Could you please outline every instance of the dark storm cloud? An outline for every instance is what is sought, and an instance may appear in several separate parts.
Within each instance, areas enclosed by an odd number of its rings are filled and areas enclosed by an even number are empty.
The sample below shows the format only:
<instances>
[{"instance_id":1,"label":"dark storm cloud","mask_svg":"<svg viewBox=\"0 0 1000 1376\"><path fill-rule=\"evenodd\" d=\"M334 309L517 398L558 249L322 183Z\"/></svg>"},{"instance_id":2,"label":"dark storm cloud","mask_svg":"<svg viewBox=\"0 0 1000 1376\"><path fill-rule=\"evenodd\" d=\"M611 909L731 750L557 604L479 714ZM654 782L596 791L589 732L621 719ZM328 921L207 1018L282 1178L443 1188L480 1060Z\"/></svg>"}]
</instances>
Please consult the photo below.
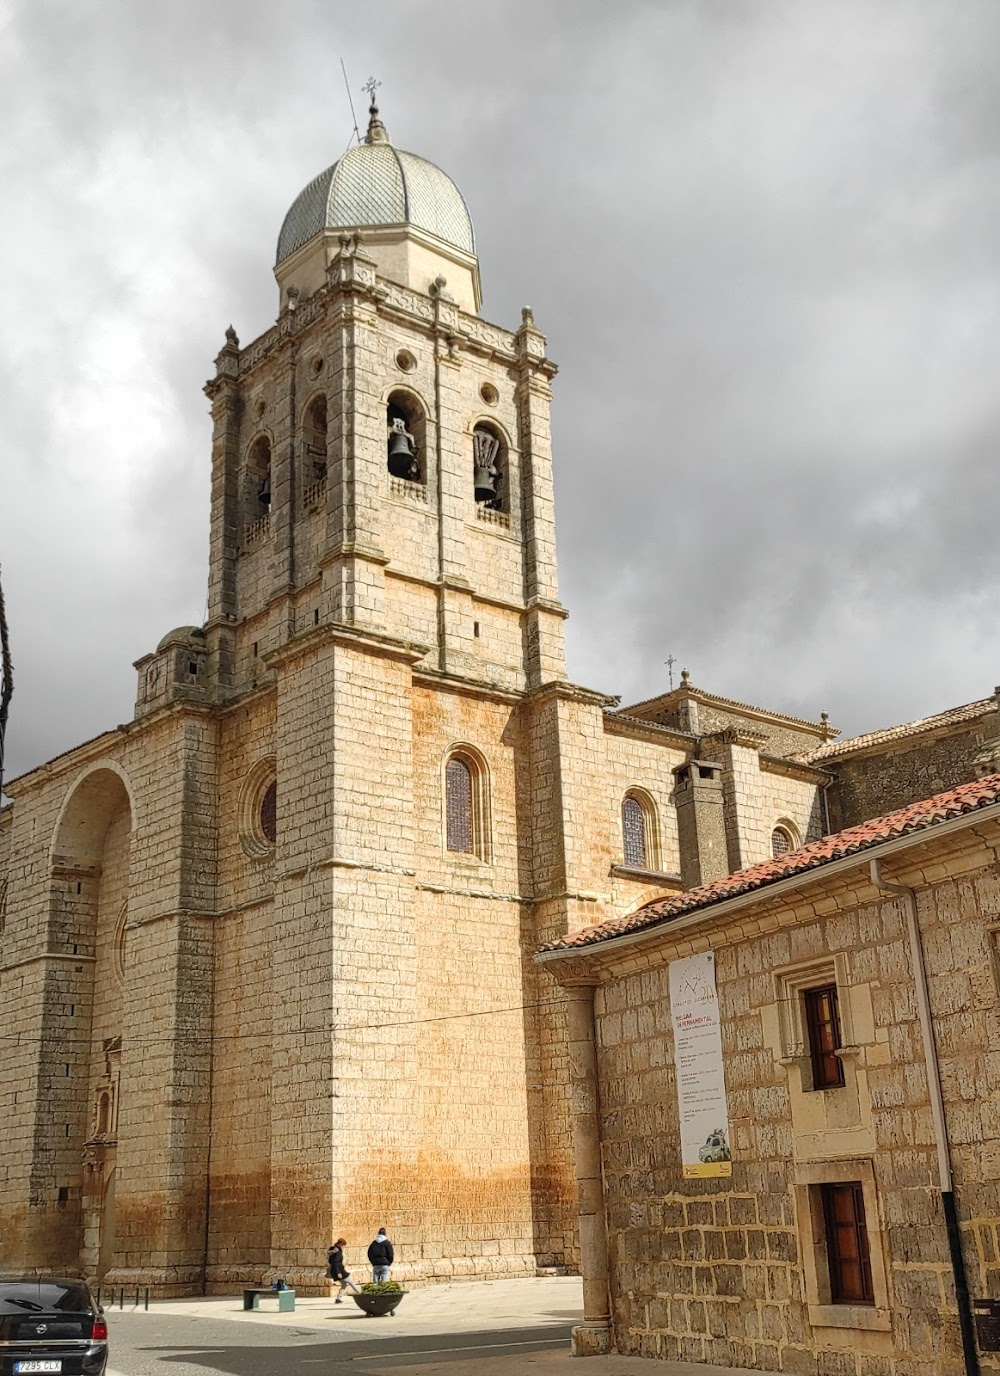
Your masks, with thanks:
<instances>
[{"instance_id":1,"label":"dark storm cloud","mask_svg":"<svg viewBox=\"0 0 1000 1376\"><path fill-rule=\"evenodd\" d=\"M21 0L0 21L6 307L0 320L4 454L0 546L19 669L8 751L14 773L130 715L133 661L171 626L204 616L209 428L201 386L230 319L245 342L271 324L277 303L270 267L280 218L300 187L344 150L351 132L338 61L344 55L356 92L371 70L383 80L381 109L395 141L440 163L462 186L476 222L488 317L510 325L529 301L560 365L554 416L562 594L570 610L571 674L632 700L659 690L672 652L711 690L864 729L989 693L1000 669L997 652L1000 287L997 60L1000 13L992 3L623 3L341 3L99 4Z\"/></svg>"}]
</instances>

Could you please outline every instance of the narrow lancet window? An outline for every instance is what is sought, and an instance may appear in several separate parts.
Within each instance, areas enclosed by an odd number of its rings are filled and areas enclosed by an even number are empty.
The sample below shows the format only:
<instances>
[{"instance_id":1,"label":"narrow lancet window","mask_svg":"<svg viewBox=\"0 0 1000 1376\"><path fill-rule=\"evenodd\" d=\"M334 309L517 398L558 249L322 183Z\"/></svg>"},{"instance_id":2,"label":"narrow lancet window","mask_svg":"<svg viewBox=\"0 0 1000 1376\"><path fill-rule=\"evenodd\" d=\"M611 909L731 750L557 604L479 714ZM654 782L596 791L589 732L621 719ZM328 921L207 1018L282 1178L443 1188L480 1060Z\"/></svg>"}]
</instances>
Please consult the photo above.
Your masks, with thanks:
<instances>
[{"instance_id":1,"label":"narrow lancet window","mask_svg":"<svg viewBox=\"0 0 1000 1376\"><path fill-rule=\"evenodd\" d=\"M648 861L646 841L646 819L642 805L636 798L629 796L624 799L622 806L622 822L624 862L627 866L642 869L648 868Z\"/></svg>"},{"instance_id":2,"label":"narrow lancet window","mask_svg":"<svg viewBox=\"0 0 1000 1376\"><path fill-rule=\"evenodd\" d=\"M469 854L473 852L473 782L470 767L461 758L451 758L446 766L446 807L447 847L449 851Z\"/></svg>"}]
</instances>

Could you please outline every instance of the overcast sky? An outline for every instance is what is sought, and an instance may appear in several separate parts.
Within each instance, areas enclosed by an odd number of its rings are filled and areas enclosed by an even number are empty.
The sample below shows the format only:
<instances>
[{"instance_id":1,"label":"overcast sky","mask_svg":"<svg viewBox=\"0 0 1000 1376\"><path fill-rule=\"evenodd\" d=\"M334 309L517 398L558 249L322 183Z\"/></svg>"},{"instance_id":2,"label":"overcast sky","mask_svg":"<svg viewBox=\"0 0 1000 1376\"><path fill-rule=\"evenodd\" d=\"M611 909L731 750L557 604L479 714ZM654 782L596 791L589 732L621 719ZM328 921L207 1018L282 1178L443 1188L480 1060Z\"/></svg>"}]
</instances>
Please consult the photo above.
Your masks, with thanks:
<instances>
[{"instance_id":1,"label":"overcast sky","mask_svg":"<svg viewBox=\"0 0 1000 1376\"><path fill-rule=\"evenodd\" d=\"M210 420L201 388L231 320L245 344L273 323L278 298L271 271L277 230L294 195L345 149L352 129L338 60L345 58L360 114L364 78L379 76L381 112L395 143L439 163L462 187L476 223L487 318L512 327L528 302L559 366L554 411L559 552L573 679L634 701L666 688L668 654L712 692L814 717L823 709L849 734L987 695L1000 679L1000 165L1000 4L947 0L716 0L396 0L217 0L0 0L4 303L0 316L0 552L17 669L6 765L11 776L131 716L135 661L172 626L205 618Z\"/></svg>"}]
</instances>

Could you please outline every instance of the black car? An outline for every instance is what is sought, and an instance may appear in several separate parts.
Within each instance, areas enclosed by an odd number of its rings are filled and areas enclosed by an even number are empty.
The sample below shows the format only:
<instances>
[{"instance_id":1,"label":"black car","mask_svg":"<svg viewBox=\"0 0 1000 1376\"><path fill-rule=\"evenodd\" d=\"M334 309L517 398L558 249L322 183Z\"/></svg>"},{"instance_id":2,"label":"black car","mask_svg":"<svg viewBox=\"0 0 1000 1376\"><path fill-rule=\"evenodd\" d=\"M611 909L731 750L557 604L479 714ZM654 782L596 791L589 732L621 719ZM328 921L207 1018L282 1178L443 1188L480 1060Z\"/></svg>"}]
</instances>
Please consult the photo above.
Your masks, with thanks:
<instances>
[{"instance_id":1,"label":"black car","mask_svg":"<svg viewBox=\"0 0 1000 1376\"><path fill-rule=\"evenodd\" d=\"M52 1373L56 1376L104 1376L107 1362L107 1325L102 1311L85 1281L45 1277L0 1281L0 1376L29 1376L34 1373Z\"/></svg>"}]
</instances>

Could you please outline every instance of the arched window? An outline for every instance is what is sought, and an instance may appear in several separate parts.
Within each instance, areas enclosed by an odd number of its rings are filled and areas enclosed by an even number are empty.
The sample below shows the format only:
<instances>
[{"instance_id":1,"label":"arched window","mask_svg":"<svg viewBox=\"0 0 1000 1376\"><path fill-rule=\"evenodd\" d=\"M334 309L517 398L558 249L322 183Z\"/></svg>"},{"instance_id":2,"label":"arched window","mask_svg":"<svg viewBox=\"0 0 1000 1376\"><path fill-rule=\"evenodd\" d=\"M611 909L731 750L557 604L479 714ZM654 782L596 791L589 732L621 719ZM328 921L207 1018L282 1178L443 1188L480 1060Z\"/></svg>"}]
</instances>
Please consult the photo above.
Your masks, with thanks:
<instances>
[{"instance_id":1,"label":"arched window","mask_svg":"<svg viewBox=\"0 0 1000 1376\"><path fill-rule=\"evenodd\" d=\"M789 824L781 823L772 830L771 841L772 856L777 859L793 850L797 849L800 843Z\"/></svg>"},{"instance_id":2,"label":"arched window","mask_svg":"<svg viewBox=\"0 0 1000 1376\"><path fill-rule=\"evenodd\" d=\"M463 759L456 757L449 760L446 769L446 796L447 846L448 850L461 853L473 853L473 818L472 773L468 765Z\"/></svg>"},{"instance_id":3,"label":"arched window","mask_svg":"<svg viewBox=\"0 0 1000 1376\"><path fill-rule=\"evenodd\" d=\"M445 831L446 847L449 852L474 857L485 862L489 861L488 780L486 768L481 758L468 747L463 747L450 754L445 766Z\"/></svg>"},{"instance_id":4,"label":"arched window","mask_svg":"<svg viewBox=\"0 0 1000 1376\"><path fill-rule=\"evenodd\" d=\"M635 797L629 796L624 799L622 806L622 824L624 860L626 865L644 869L648 868L646 848L646 829L643 808Z\"/></svg>"},{"instance_id":5,"label":"arched window","mask_svg":"<svg viewBox=\"0 0 1000 1376\"><path fill-rule=\"evenodd\" d=\"M502 436L496 428L484 422L475 424L472 434L473 445L474 493L477 509L504 512L509 510L508 487L508 461L507 448Z\"/></svg>"},{"instance_id":6,"label":"arched window","mask_svg":"<svg viewBox=\"0 0 1000 1376\"><path fill-rule=\"evenodd\" d=\"M308 485L325 477L327 472L327 400L325 394L320 394L310 402L305 415L304 433L305 455L306 462L303 482Z\"/></svg>"},{"instance_id":7,"label":"arched window","mask_svg":"<svg viewBox=\"0 0 1000 1376\"><path fill-rule=\"evenodd\" d=\"M98 1134L103 1136L108 1134L110 1127L110 1096L106 1093L101 1093L99 1101L98 1121L97 1130Z\"/></svg>"},{"instance_id":8,"label":"arched window","mask_svg":"<svg viewBox=\"0 0 1000 1376\"><path fill-rule=\"evenodd\" d=\"M248 461L248 474L249 498L247 506L248 512L248 522L252 522L269 513L271 509L271 447L269 437L261 435L256 439L250 449Z\"/></svg>"},{"instance_id":9,"label":"arched window","mask_svg":"<svg viewBox=\"0 0 1000 1376\"><path fill-rule=\"evenodd\" d=\"M659 851L655 807L651 798L640 790L631 790L623 799L621 809L622 841L623 860L626 867L653 871L659 870Z\"/></svg>"},{"instance_id":10,"label":"arched window","mask_svg":"<svg viewBox=\"0 0 1000 1376\"><path fill-rule=\"evenodd\" d=\"M389 473L394 477L405 481L422 483L426 481L425 446L425 430L423 413L415 398L406 392L398 390L389 395L386 410L387 440L387 465Z\"/></svg>"}]
</instances>

